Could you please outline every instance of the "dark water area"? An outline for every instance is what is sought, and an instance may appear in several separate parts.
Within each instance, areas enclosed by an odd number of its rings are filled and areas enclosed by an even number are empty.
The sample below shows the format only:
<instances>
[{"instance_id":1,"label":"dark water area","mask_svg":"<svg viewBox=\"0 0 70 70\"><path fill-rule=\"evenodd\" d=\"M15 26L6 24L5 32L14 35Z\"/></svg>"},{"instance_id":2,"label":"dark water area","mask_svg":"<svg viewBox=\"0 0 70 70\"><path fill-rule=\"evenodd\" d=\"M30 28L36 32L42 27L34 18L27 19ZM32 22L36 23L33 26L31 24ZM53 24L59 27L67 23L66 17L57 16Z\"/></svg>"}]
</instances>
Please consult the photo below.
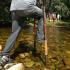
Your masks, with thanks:
<instances>
[{"instance_id":1,"label":"dark water area","mask_svg":"<svg viewBox=\"0 0 70 70\"><path fill-rule=\"evenodd\" d=\"M48 26L47 29L47 34L48 48L48 61L49 61L47 66L49 70L66 70L70 69L70 28L68 27L64 27L52 26ZM27 44L25 45L28 47L29 46L33 46L33 41L34 43L33 38L33 27L27 27L29 26L25 27L25 28L21 30L20 34L17 40L18 42L15 43L16 47L17 46L21 43ZM5 43L6 41L11 32L11 28L0 28L0 43L2 46L2 42L4 47L5 45ZM19 57L16 59L14 60L18 61L21 59ZM24 50L27 49L27 48L24 49L23 47ZM5 41L3 41L4 39Z\"/></svg>"}]
</instances>

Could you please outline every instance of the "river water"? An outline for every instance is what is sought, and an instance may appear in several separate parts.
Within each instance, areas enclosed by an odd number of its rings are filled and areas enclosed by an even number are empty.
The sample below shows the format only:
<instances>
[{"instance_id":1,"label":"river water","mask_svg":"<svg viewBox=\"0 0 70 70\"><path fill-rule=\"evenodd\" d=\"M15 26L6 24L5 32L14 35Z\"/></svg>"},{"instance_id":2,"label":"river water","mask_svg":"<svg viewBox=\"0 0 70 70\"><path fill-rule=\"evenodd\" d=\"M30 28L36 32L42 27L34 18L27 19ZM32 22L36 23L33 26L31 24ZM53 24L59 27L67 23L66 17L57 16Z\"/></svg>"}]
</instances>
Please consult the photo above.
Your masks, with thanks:
<instances>
[{"instance_id":1,"label":"river water","mask_svg":"<svg viewBox=\"0 0 70 70\"><path fill-rule=\"evenodd\" d=\"M49 61L48 64L48 68L50 68L50 70L57 70L55 69L59 70L70 69L70 28L69 27L65 27L53 26L48 26L47 29L47 34L48 48L49 52L48 53L48 57ZM33 44L33 28L32 27L29 27L25 28L22 30L18 39L21 44L21 41L24 42L29 45L29 46ZM9 28L0 28L0 44L4 46L5 46L5 43L7 39L11 32L11 29ZM16 43L18 43L17 41Z\"/></svg>"}]
</instances>

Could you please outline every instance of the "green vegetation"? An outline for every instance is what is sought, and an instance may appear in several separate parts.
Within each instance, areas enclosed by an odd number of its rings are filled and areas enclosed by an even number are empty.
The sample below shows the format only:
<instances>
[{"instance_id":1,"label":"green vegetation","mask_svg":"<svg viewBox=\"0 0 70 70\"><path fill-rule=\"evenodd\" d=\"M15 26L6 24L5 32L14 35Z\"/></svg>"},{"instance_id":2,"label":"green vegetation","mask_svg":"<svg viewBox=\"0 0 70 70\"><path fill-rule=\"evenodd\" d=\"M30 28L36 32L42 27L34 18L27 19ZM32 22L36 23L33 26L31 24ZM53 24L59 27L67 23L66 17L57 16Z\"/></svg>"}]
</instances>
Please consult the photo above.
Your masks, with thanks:
<instances>
[{"instance_id":1,"label":"green vegetation","mask_svg":"<svg viewBox=\"0 0 70 70\"><path fill-rule=\"evenodd\" d=\"M49 19L46 20L47 26L51 26L55 24L57 27L57 25L60 26L70 26L70 21L68 21L56 20L53 22L52 20L50 23Z\"/></svg>"},{"instance_id":2,"label":"green vegetation","mask_svg":"<svg viewBox=\"0 0 70 70\"><path fill-rule=\"evenodd\" d=\"M61 14L63 16L69 16L70 14L70 0L46 0L46 12L55 12ZM39 2L40 5L42 2L42 0L38 0Z\"/></svg>"},{"instance_id":3,"label":"green vegetation","mask_svg":"<svg viewBox=\"0 0 70 70\"><path fill-rule=\"evenodd\" d=\"M53 12L55 12L57 15L58 13L62 16L62 20L63 18L66 22L67 19L70 19L70 0L46 0L46 13ZM2 0L0 2L1 7L0 5L0 23L11 23L11 17L10 10L9 12L11 0L6 0L2 1ZM42 0L37 0L37 4L40 8L41 7L43 3L42 4Z\"/></svg>"},{"instance_id":4,"label":"green vegetation","mask_svg":"<svg viewBox=\"0 0 70 70\"><path fill-rule=\"evenodd\" d=\"M10 17L10 13L9 9L10 5L10 0L6 0L2 1L2 0L0 2L1 7L0 5L0 23L1 21L4 22L10 22L11 18Z\"/></svg>"}]
</instances>

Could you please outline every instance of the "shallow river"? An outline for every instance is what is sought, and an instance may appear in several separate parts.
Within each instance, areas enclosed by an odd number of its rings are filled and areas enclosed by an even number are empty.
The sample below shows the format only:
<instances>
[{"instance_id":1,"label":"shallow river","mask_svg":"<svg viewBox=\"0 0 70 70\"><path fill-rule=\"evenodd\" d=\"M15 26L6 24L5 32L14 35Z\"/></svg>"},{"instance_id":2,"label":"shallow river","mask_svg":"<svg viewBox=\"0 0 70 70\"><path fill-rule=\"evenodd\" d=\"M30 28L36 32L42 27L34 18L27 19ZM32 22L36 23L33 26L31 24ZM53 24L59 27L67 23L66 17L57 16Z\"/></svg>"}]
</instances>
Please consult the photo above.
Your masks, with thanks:
<instances>
[{"instance_id":1,"label":"shallow river","mask_svg":"<svg viewBox=\"0 0 70 70\"><path fill-rule=\"evenodd\" d=\"M48 55L49 53L48 57L50 62L49 61L48 68L50 66L51 69L49 70L54 70L53 66L55 66L55 69L60 70L65 70L63 69L65 64L66 67L70 67L70 28L66 27L47 27L47 38L49 51ZM30 47L33 43L33 28L31 27L27 27L27 29L26 27L24 31L24 28L21 32L19 38L18 36L18 40L20 43L24 41L26 45L27 43ZM9 28L0 28L0 44L4 46L5 46L6 39L7 39L11 32L11 29ZM16 43L18 43L17 41Z\"/></svg>"}]
</instances>

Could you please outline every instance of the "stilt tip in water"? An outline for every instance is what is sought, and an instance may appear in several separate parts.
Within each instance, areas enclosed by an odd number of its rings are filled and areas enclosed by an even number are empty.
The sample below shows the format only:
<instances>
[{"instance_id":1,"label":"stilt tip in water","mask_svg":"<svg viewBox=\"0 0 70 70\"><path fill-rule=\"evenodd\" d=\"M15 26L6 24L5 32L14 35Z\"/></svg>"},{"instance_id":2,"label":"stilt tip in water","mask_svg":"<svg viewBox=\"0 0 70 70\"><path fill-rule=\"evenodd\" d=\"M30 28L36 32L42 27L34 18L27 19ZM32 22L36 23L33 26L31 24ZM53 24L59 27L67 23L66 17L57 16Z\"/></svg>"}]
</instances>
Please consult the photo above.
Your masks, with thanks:
<instances>
[{"instance_id":1,"label":"stilt tip in water","mask_svg":"<svg viewBox=\"0 0 70 70\"><path fill-rule=\"evenodd\" d=\"M0 54L2 51L2 45L0 45Z\"/></svg>"}]
</instances>

